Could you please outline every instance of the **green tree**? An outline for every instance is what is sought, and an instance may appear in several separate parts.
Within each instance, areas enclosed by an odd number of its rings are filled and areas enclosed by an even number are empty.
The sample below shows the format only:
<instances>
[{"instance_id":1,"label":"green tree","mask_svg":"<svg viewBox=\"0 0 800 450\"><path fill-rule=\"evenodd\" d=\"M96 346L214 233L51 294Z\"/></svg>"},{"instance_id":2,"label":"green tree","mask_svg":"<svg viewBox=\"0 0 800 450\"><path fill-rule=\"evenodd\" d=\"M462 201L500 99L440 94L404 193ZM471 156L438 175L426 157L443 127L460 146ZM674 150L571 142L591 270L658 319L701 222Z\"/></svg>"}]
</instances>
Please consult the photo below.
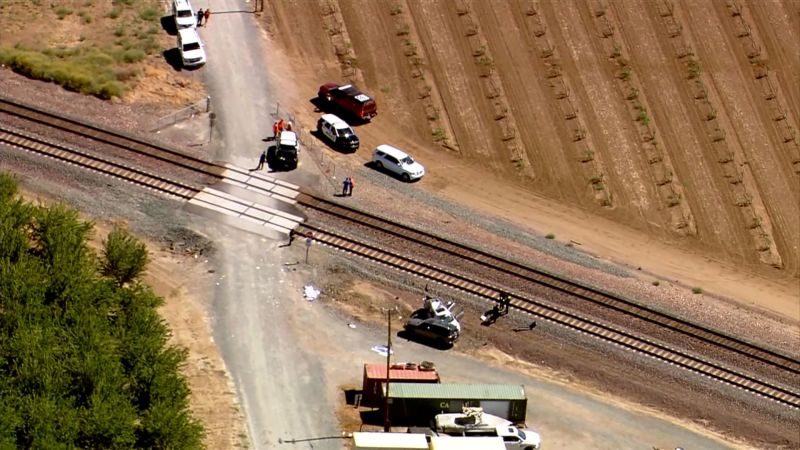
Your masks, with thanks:
<instances>
[{"instance_id":1,"label":"green tree","mask_svg":"<svg viewBox=\"0 0 800 450\"><path fill-rule=\"evenodd\" d=\"M124 229L116 226L109 234L107 239L104 243L102 270L103 275L113 278L121 286L134 280L140 276L145 270L148 260L148 253L145 245L133 237Z\"/></svg>"},{"instance_id":2,"label":"green tree","mask_svg":"<svg viewBox=\"0 0 800 450\"><path fill-rule=\"evenodd\" d=\"M99 265L97 255L86 245L94 226L79 220L76 212L60 205L34 207L17 198L16 179L0 174L0 448L72 449L77 448L158 448L187 449L202 448L203 428L190 414L188 403L190 390L179 370L185 359L185 351L168 344L169 331L156 310L164 301L143 283L130 283L144 271L147 255L144 245L122 230L111 232L106 247L106 260Z\"/></svg>"}]
</instances>

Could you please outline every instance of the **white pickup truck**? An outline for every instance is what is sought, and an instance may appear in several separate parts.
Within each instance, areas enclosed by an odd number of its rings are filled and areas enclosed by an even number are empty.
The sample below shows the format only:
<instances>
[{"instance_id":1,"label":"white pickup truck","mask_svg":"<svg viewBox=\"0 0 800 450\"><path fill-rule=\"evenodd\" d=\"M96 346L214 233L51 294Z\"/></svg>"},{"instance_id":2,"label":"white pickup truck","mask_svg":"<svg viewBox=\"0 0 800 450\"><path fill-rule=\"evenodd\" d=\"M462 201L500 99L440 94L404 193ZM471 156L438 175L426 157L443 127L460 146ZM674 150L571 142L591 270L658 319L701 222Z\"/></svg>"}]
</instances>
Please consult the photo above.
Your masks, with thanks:
<instances>
[{"instance_id":1,"label":"white pickup truck","mask_svg":"<svg viewBox=\"0 0 800 450\"><path fill-rule=\"evenodd\" d=\"M539 450L541 446L541 439L539 434L530 430L519 429L511 422L499 417L484 413L478 408L470 408L464 413L440 414L435 417L435 429L437 433L455 436L497 436L503 439L506 449L511 450Z\"/></svg>"}]
</instances>

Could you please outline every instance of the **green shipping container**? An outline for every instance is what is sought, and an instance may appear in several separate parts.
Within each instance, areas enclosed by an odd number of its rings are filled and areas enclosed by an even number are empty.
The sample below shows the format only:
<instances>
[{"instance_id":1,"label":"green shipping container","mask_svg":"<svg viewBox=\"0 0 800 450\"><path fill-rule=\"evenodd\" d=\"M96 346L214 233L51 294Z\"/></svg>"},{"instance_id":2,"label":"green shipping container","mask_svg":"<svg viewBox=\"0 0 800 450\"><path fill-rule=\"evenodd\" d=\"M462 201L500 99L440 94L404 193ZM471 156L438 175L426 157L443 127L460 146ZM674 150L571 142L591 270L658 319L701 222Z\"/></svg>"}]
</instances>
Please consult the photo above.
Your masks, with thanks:
<instances>
[{"instance_id":1,"label":"green shipping container","mask_svg":"<svg viewBox=\"0 0 800 450\"><path fill-rule=\"evenodd\" d=\"M389 415L393 426L428 426L438 413L461 413L464 407L482 407L485 413L501 417L518 424L524 424L526 417L527 399L523 385L485 384L436 384L398 383L389 385Z\"/></svg>"}]
</instances>

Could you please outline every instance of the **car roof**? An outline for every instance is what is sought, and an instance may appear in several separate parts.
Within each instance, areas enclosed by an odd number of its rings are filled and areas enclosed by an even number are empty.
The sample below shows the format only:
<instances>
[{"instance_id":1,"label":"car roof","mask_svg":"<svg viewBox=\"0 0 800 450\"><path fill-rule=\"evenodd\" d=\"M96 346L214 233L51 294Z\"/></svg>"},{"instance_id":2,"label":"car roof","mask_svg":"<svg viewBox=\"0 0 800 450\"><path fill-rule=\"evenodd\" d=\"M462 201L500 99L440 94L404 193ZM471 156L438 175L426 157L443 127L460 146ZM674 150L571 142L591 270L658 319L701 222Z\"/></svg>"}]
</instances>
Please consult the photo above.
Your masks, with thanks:
<instances>
[{"instance_id":1,"label":"car roof","mask_svg":"<svg viewBox=\"0 0 800 450\"><path fill-rule=\"evenodd\" d=\"M197 32L194 28L185 28L178 30L182 43L200 42L199 36Z\"/></svg>"},{"instance_id":2,"label":"car roof","mask_svg":"<svg viewBox=\"0 0 800 450\"><path fill-rule=\"evenodd\" d=\"M291 131L282 131L280 134L280 144L282 145L293 146L297 145L297 136L295 132Z\"/></svg>"},{"instance_id":3,"label":"car roof","mask_svg":"<svg viewBox=\"0 0 800 450\"><path fill-rule=\"evenodd\" d=\"M402 159L409 156L408 154L401 150L387 144L381 144L374 150L380 151L386 154L394 157L398 159Z\"/></svg>"},{"instance_id":4,"label":"car roof","mask_svg":"<svg viewBox=\"0 0 800 450\"><path fill-rule=\"evenodd\" d=\"M344 120L333 114L324 114L320 118L333 125L337 129L349 128L350 126Z\"/></svg>"}]
</instances>

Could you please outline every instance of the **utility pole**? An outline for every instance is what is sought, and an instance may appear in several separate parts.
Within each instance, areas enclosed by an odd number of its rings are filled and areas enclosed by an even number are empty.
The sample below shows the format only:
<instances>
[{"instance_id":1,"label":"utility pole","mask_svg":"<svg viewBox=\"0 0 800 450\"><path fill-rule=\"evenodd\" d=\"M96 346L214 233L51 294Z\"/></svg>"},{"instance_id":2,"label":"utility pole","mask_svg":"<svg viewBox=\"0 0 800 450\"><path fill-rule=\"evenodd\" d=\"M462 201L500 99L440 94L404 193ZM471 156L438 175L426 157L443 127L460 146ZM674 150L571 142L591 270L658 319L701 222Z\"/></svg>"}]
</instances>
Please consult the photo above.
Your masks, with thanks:
<instances>
[{"instance_id":1,"label":"utility pole","mask_svg":"<svg viewBox=\"0 0 800 450\"><path fill-rule=\"evenodd\" d=\"M387 312L387 345L386 368L386 390L385 390L383 406L384 412L384 432L389 432L391 428L389 416L389 399L390 377L391 344L391 317L392 309L390 308Z\"/></svg>"}]
</instances>

